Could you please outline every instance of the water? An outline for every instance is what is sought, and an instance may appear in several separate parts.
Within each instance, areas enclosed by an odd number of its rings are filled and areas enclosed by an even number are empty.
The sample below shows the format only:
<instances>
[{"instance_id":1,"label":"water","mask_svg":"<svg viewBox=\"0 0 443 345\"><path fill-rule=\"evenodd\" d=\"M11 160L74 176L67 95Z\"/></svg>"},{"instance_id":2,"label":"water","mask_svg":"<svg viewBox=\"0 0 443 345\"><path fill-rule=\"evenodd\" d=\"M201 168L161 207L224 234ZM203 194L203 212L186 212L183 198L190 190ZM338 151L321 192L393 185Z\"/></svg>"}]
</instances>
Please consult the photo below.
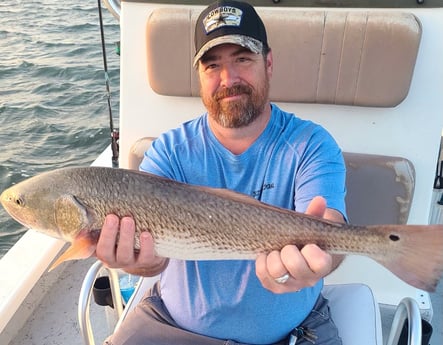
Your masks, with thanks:
<instances>
[{"instance_id":1,"label":"water","mask_svg":"<svg viewBox=\"0 0 443 345\"><path fill-rule=\"evenodd\" d=\"M0 191L16 182L40 172L64 166L89 165L94 159L110 142L109 118L101 46L99 19L96 0L86 0L70 2L55 0L1 0L0 5L0 126ZM119 58L114 49L115 42L119 40L119 28L117 20L103 7L103 16L111 90L112 109L114 117L114 123L118 125ZM19 239L26 229L11 219L0 206L0 258Z\"/></svg>"}]
</instances>

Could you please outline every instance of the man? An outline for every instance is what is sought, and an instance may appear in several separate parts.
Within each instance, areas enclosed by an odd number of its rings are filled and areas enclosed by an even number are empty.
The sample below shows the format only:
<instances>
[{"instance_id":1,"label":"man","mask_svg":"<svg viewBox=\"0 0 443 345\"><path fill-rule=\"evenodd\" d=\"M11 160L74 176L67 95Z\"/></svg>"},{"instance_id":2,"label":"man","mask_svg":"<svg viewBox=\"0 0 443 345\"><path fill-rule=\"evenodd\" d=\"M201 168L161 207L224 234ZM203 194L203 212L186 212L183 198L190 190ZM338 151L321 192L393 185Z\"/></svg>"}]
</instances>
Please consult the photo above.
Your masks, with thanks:
<instances>
[{"instance_id":1,"label":"man","mask_svg":"<svg viewBox=\"0 0 443 345\"><path fill-rule=\"evenodd\" d=\"M212 4L202 12L196 23L195 36L196 53L194 63L200 79L202 100L208 113L160 136L146 154L140 169L187 183L235 190L252 196L264 202L340 222L344 222L345 170L341 152L332 137L321 127L284 112L269 102L269 81L272 75L273 60L264 25L252 6L245 3L226 0ZM126 217L120 220L115 215L108 215L97 246L97 257L110 267L118 267L135 274L149 276L162 273L160 281L111 338L105 343L114 345L127 344L186 345L215 344L311 344L342 344L329 314L326 301L321 295L322 279L340 263L341 257L333 257L313 244L299 249L291 244L281 250L259 255L255 261L184 261L162 258L155 255L152 238L147 231L141 235L141 248L138 254L133 252L135 226L132 218Z\"/></svg>"}]
</instances>

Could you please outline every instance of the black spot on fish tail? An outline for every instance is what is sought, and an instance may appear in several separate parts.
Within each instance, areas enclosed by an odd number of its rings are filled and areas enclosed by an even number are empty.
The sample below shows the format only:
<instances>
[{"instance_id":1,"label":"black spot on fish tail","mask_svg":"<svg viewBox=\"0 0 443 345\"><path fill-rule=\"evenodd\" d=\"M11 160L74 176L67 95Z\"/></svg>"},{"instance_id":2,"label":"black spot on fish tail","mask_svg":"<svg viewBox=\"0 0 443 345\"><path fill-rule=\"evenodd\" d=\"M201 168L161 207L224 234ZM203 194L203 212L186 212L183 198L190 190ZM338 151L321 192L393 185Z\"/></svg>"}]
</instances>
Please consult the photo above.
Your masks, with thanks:
<instances>
[{"instance_id":1,"label":"black spot on fish tail","mask_svg":"<svg viewBox=\"0 0 443 345\"><path fill-rule=\"evenodd\" d=\"M389 237L390 240L395 242L400 240L400 237L396 234L391 234Z\"/></svg>"}]
</instances>

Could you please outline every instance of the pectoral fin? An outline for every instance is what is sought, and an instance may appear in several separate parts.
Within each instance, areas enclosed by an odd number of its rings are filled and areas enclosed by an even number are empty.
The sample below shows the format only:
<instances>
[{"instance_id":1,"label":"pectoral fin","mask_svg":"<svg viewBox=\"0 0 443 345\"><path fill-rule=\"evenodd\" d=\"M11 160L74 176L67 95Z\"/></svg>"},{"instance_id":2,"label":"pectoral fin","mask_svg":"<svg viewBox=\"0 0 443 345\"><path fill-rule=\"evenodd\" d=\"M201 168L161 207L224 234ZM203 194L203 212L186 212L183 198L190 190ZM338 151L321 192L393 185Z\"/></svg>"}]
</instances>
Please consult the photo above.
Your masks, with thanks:
<instances>
[{"instance_id":1,"label":"pectoral fin","mask_svg":"<svg viewBox=\"0 0 443 345\"><path fill-rule=\"evenodd\" d=\"M52 270L64 261L80 259L84 259L90 257L95 251L96 247L97 239L92 232L88 231L82 231L74 240L69 248L53 263L49 269L50 272Z\"/></svg>"}]
</instances>

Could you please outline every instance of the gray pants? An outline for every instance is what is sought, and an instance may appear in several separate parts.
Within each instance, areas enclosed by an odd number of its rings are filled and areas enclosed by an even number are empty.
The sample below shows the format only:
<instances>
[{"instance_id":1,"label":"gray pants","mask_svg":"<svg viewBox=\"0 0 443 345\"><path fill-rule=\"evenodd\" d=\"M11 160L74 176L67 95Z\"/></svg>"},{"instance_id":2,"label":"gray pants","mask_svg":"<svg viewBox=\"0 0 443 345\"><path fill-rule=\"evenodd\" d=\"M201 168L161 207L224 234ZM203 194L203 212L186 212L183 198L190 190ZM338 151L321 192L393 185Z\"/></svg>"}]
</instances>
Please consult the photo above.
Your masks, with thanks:
<instances>
[{"instance_id":1,"label":"gray pants","mask_svg":"<svg viewBox=\"0 0 443 345\"><path fill-rule=\"evenodd\" d=\"M182 345L249 345L235 342L231 340L224 340L212 338L190 332L180 328L176 324L165 307L159 293L158 283L153 288L135 308L132 312L128 314L125 320L116 332L103 343L106 345L173 345L177 344ZM341 345L342 343L338 335L337 328L330 317L327 299L320 295L318 300L312 311L299 327L315 331L315 345ZM313 343L299 336L296 345L311 345ZM271 345L289 345L289 334L288 337L277 343Z\"/></svg>"}]
</instances>

